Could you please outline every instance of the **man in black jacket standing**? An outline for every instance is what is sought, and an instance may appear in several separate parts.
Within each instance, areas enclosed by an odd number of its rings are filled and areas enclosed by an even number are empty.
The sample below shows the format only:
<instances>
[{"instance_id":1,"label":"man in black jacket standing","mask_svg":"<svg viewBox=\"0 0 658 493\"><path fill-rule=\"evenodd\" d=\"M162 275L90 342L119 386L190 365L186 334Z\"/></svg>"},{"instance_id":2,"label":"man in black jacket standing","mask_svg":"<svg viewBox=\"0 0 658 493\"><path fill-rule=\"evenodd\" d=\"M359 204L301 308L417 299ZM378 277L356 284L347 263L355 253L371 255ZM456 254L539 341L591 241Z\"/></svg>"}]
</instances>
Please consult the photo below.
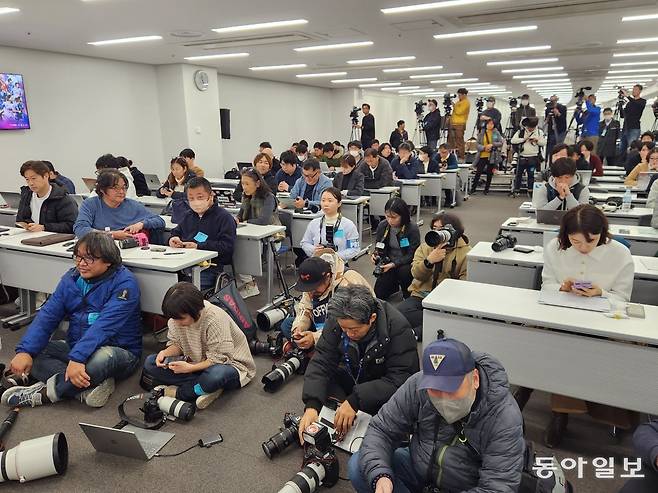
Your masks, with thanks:
<instances>
[{"instance_id":1,"label":"man in black jacket standing","mask_svg":"<svg viewBox=\"0 0 658 493\"><path fill-rule=\"evenodd\" d=\"M362 119L361 124L357 126L361 129L361 141L363 149L367 149L371 147L372 142L375 138L375 120L374 116L370 112L370 105L365 102L362 106L362 110L364 115Z\"/></svg>"},{"instance_id":2,"label":"man in black jacket standing","mask_svg":"<svg viewBox=\"0 0 658 493\"><path fill-rule=\"evenodd\" d=\"M302 399L306 407L299 428L300 435L307 426L319 419L319 412L331 396L342 401L335 414L334 426L339 435L343 435L349 431L359 410L374 415L405 381L419 369L419 364L415 338L407 319L389 303L375 299L367 286L352 285L336 290L327 307L327 319L321 336L316 345L315 353L305 373Z\"/></svg>"},{"instance_id":3,"label":"man in black jacket standing","mask_svg":"<svg viewBox=\"0 0 658 493\"><path fill-rule=\"evenodd\" d=\"M620 156L620 163L625 161L629 145L640 137L641 127L640 123L641 117L646 105L646 99L640 97L643 86L639 84L634 84L630 97L626 89L621 89L620 92L628 101L620 115L624 120L619 152Z\"/></svg>"},{"instance_id":4,"label":"man in black jacket standing","mask_svg":"<svg viewBox=\"0 0 658 493\"><path fill-rule=\"evenodd\" d=\"M426 134L427 145L433 150L436 150L441 130L441 114L438 108L438 102L434 99L428 99L428 105L429 113L423 118L423 129Z\"/></svg>"},{"instance_id":5,"label":"man in black jacket standing","mask_svg":"<svg viewBox=\"0 0 658 493\"><path fill-rule=\"evenodd\" d=\"M567 114L567 108L563 105L558 103L558 95L552 95L549 102L547 103L545 111L545 116L547 128L547 144L546 148L547 156L550 157L551 155L552 148L556 145L564 143L567 130L567 124L566 120Z\"/></svg>"},{"instance_id":6,"label":"man in black jacket standing","mask_svg":"<svg viewBox=\"0 0 658 493\"><path fill-rule=\"evenodd\" d=\"M486 128L486 122L493 119L495 128L499 130L502 134L501 122L502 118L501 112L495 107L495 97L491 96L487 99L486 109L482 113L480 117L480 124L482 129Z\"/></svg>"},{"instance_id":7,"label":"man in black jacket standing","mask_svg":"<svg viewBox=\"0 0 658 493\"><path fill-rule=\"evenodd\" d=\"M620 121L613 119L613 112L612 108L608 107L603 109L603 119L599 124L598 134L599 138L596 151L596 155L598 155L602 162L609 166L617 164L617 142L620 132Z\"/></svg>"},{"instance_id":8,"label":"man in black jacket standing","mask_svg":"<svg viewBox=\"0 0 658 493\"><path fill-rule=\"evenodd\" d=\"M409 139L408 133L405 129L405 121L400 119L397 123L397 128L390 134L389 142L392 148L396 151L401 143Z\"/></svg>"}]
</instances>

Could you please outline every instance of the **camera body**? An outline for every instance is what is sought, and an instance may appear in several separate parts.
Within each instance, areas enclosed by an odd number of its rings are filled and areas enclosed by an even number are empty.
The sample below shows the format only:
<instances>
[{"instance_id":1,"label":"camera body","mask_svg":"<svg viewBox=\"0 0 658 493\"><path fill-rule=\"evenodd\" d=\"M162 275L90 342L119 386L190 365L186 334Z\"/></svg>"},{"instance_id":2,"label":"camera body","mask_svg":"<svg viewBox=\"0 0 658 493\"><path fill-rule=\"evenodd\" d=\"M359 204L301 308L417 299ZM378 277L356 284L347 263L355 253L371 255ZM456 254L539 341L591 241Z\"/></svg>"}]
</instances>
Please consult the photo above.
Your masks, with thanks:
<instances>
[{"instance_id":1,"label":"camera body","mask_svg":"<svg viewBox=\"0 0 658 493\"><path fill-rule=\"evenodd\" d=\"M437 230L429 230L425 236L425 243L429 246L434 248L443 243L445 243L446 248L454 248L456 245L459 238L458 234L454 227L450 224L446 224L446 225Z\"/></svg>"},{"instance_id":2,"label":"camera body","mask_svg":"<svg viewBox=\"0 0 658 493\"><path fill-rule=\"evenodd\" d=\"M377 277L381 276L384 272L382 268L385 265L391 262L391 259L386 255L383 243L378 243L373 254L375 258L375 267L373 273L374 276Z\"/></svg>"},{"instance_id":3,"label":"camera body","mask_svg":"<svg viewBox=\"0 0 658 493\"><path fill-rule=\"evenodd\" d=\"M514 248L517 243L517 238L513 236L509 235L499 234L496 238L492 244L492 250L496 252L500 252L508 248Z\"/></svg>"},{"instance_id":4,"label":"camera body","mask_svg":"<svg viewBox=\"0 0 658 493\"><path fill-rule=\"evenodd\" d=\"M145 423L155 423L163 421L165 416L173 416L184 421L190 421L195 414L196 408L193 404L170 397L164 396L164 388L154 388L142 408Z\"/></svg>"},{"instance_id":5,"label":"camera body","mask_svg":"<svg viewBox=\"0 0 658 493\"><path fill-rule=\"evenodd\" d=\"M299 426L301 422L301 416L293 413L285 413L283 420L283 426L278 433L269 438L268 440L262 443L262 449L266 456L271 460L276 455L280 453L291 444L298 443Z\"/></svg>"},{"instance_id":6,"label":"camera body","mask_svg":"<svg viewBox=\"0 0 658 493\"><path fill-rule=\"evenodd\" d=\"M249 341L249 346L250 350L253 355L262 354L268 354L274 358L281 356L283 352L284 337L281 331L276 331L268 335L266 341L260 341L257 339L253 339Z\"/></svg>"}]
</instances>

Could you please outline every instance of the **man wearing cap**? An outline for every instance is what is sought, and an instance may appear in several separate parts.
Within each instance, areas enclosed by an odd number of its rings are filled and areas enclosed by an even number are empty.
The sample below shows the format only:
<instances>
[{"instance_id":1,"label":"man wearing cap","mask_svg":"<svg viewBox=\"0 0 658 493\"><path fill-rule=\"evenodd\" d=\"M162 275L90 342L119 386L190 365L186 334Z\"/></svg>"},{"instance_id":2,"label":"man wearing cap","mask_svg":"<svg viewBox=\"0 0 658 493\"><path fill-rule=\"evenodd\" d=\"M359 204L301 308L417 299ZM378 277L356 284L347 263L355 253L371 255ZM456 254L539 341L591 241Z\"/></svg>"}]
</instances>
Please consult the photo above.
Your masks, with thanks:
<instances>
[{"instance_id":1,"label":"man wearing cap","mask_svg":"<svg viewBox=\"0 0 658 493\"><path fill-rule=\"evenodd\" d=\"M454 339L441 339L426 346L422 359L422 371L411 377L396 392L373 419L358 453L353 455L349 464L349 478L358 493L422 492L512 493L518 490L523 465L524 445L522 415L509 391L507 375L500 362L488 354L473 352L464 344ZM400 447L408 438L412 434L409 447Z\"/></svg>"},{"instance_id":2,"label":"man wearing cap","mask_svg":"<svg viewBox=\"0 0 658 493\"><path fill-rule=\"evenodd\" d=\"M482 113L480 117L481 125L482 128L486 127L486 122L493 119L495 128L497 128L502 134L501 122L502 116L499 110L495 106L495 97L491 96L487 99L486 108Z\"/></svg>"},{"instance_id":3,"label":"man wearing cap","mask_svg":"<svg viewBox=\"0 0 658 493\"><path fill-rule=\"evenodd\" d=\"M329 399L333 398L341 402L336 411L333 427L341 437L351 429L358 410L374 415L402 384L419 369L415 337L407 319L390 304L376 299L371 291L364 286L350 285L335 292L328 305L326 324L317 343L315 353L308 366L305 373L302 399L305 405L305 411L299 426L300 440L302 431L309 425L319 419L319 412Z\"/></svg>"},{"instance_id":4,"label":"man wearing cap","mask_svg":"<svg viewBox=\"0 0 658 493\"><path fill-rule=\"evenodd\" d=\"M311 349L319 339L327 317L327 305L337 288L353 284L367 286L372 292L372 288L361 274L354 270L345 271L344 261L335 253L327 253L317 257L308 258L301 263L298 269L298 276L295 289L302 292L302 296L296 308L296 318L288 317L281 323L281 331L286 338L293 340L302 349Z\"/></svg>"}]
</instances>

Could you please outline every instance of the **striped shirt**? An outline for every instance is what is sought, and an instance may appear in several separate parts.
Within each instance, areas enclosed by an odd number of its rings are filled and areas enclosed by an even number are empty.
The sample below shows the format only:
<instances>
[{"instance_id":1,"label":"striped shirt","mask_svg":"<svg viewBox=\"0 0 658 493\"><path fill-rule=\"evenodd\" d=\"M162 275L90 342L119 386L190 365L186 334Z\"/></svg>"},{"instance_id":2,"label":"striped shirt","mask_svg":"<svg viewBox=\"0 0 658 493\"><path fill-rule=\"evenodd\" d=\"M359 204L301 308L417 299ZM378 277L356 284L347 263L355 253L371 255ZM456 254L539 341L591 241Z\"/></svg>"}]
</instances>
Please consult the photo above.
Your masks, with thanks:
<instances>
[{"instance_id":1,"label":"striped shirt","mask_svg":"<svg viewBox=\"0 0 658 493\"><path fill-rule=\"evenodd\" d=\"M241 386L245 386L255 376L256 368L245 335L237 325L224 310L204 300L205 307L201 312L199 320L190 326L180 326L175 319L168 319L168 341L167 346L175 345L182 351L183 355L189 358L193 364L209 360L214 364L226 364L234 367L239 373Z\"/></svg>"}]
</instances>

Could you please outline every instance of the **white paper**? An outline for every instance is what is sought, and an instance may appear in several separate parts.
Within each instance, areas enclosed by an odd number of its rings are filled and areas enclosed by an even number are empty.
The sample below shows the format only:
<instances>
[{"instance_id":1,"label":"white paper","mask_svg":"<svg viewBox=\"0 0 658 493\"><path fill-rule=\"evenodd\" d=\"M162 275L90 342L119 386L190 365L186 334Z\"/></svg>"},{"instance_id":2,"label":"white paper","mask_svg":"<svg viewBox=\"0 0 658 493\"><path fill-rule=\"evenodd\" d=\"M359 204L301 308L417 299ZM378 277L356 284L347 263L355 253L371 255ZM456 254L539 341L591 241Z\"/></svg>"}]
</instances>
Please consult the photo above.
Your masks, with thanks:
<instances>
[{"instance_id":1,"label":"white paper","mask_svg":"<svg viewBox=\"0 0 658 493\"><path fill-rule=\"evenodd\" d=\"M607 312L611 310L611 305L608 299L603 297L585 297L562 291L558 291L540 290L538 302L541 304L551 305L600 312Z\"/></svg>"},{"instance_id":2,"label":"white paper","mask_svg":"<svg viewBox=\"0 0 658 493\"><path fill-rule=\"evenodd\" d=\"M352 427L345 436L342 441L334 442L335 446L349 453L353 453L359 450L372 416L361 411L357 411L356 417ZM317 424L327 427L332 435L335 431L333 426L335 411L325 406L323 406L319 416L321 421Z\"/></svg>"}]
</instances>

